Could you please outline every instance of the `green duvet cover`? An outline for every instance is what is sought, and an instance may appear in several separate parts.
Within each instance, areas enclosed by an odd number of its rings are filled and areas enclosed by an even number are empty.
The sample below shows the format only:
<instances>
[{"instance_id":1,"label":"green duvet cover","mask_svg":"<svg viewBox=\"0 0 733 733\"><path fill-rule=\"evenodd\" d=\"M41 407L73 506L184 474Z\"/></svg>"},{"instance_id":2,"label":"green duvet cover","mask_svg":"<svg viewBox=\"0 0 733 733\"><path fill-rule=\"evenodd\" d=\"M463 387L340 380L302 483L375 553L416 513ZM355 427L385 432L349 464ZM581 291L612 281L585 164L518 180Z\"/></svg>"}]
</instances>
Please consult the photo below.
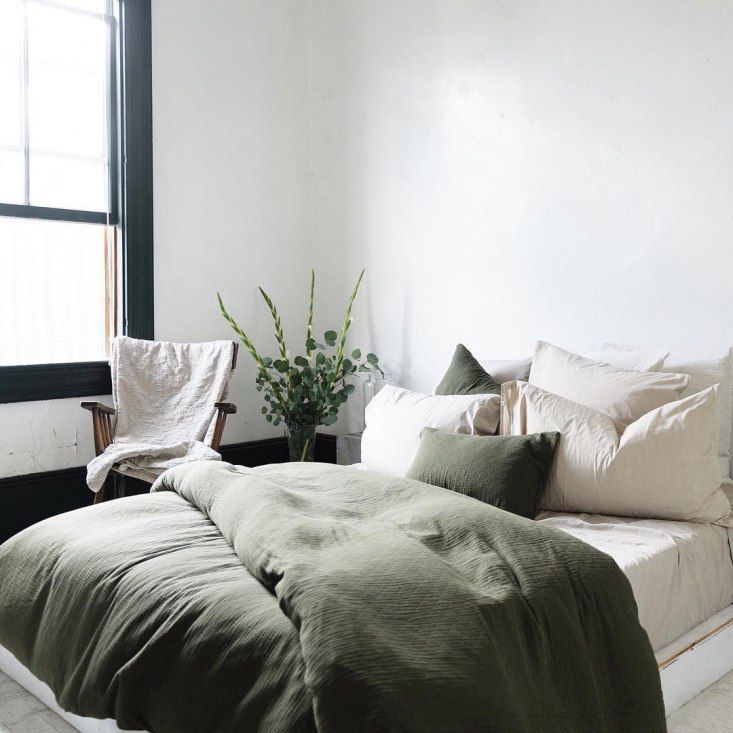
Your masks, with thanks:
<instances>
[{"instance_id":1,"label":"green duvet cover","mask_svg":"<svg viewBox=\"0 0 733 733\"><path fill-rule=\"evenodd\" d=\"M171 469L149 495L117 500L55 517L25 530L0 547L0 642L53 690L62 708L84 716L116 719L119 728L175 733L229 731L663 731L665 724L659 677L650 643L639 625L630 585L612 559L580 541L453 492L414 481L322 464L274 465L251 469L220 463L195 463Z\"/></svg>"}]
</instances>

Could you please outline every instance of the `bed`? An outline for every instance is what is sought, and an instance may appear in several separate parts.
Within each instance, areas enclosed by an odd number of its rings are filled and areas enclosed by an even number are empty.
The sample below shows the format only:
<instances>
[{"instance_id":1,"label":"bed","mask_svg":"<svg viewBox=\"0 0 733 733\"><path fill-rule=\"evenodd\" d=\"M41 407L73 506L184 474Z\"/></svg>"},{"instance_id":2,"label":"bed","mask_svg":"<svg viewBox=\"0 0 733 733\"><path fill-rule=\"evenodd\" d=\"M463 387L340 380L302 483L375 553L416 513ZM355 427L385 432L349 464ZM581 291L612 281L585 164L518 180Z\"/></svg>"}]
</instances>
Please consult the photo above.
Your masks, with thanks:
<instances>
[{"instance_id":1,"label":"bed","mask_svg":"<svg viewBox=\"0 0 733 733\"><path fill-rule=\"evenodd\" d=\"M121 729L165 731L266 729L309 730L377 729L391 726L406 730L664 730L664 714L657 665L648 637L638 623L631 585L612 559L571 535L446 490L415 481L320 464L294 464L250 469L210 463L182 466L167 473L157 493L124 499L52 518L21 533L0 548L0 665L48 704L50 687L60 706L80 717L65 716L82 731L113 731L111 717Z\"/></svg>"},{"instance_id":2,"label":"bed","mask_svg":"<svg viewBox=\"0 0 733 733\"><path fill-rule=\"evenodd\" d=\"M655 652L661 650L692 629L733 603L733 558L731 554L730 530L716 525L658 520L646 520L583 514L578 515L544 512L537 518L541 523L567 532L613 557L630 581L638 607L640 623L647 632Z\"/></svg>"}]
</instances>

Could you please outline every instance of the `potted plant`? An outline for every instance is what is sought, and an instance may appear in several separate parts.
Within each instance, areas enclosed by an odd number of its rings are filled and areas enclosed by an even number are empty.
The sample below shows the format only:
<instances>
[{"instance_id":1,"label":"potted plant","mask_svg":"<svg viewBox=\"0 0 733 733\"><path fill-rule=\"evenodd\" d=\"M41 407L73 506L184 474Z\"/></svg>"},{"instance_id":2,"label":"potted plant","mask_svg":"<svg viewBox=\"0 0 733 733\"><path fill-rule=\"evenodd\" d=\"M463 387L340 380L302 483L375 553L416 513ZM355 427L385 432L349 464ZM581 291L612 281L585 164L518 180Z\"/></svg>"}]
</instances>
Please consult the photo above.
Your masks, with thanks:
<instances>
[{"instance_id":1,"label":"potted plant","mask_svg":"<svg viewBox=\"0 0 733 733\"><path fill-rule=\"evenodd\" d=\"M358 348L346 354L346 337L352 322L351 311L364 275L362 270L351 293L340 333L328 329L323 336L323 343L313 337L315 271L311 272L310 293L306 325L305 354L292 357L286 346L281 320L277 309L268 294L260 287L260 292L273 319L275 337L279 352L276 358L261 356L251 340L225 308L221 295L217 293L221 313L241 340L255 362L257 368L256 389L263 392L265 403L261 410L267 421L275 425L285 424L291 461L313 461L316 428L320 425L331 425L336 422L339 409L355 391L355 385L347 380L358 372L382 371L377 356L370 352L364 357Z\"/></svg>"}]
</instances>

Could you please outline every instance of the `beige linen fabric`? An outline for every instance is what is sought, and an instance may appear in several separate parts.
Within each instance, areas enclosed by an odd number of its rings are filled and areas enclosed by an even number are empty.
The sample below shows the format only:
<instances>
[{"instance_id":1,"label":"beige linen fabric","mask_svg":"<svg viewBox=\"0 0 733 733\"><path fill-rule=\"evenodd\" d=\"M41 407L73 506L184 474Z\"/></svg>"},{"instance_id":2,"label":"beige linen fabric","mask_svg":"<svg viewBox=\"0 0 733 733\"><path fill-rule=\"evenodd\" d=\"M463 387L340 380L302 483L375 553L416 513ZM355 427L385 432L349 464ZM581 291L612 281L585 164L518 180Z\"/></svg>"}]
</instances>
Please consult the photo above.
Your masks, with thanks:
<instances>
[{"instance_id":1,"label":"beige linen fabric","mask_svg":"<svg viewBox=\"0 0 733 733\"><path fill-rule=\"evenodd\" d=\"M585 514L576 515L544 512L537 518L541 523L569 533L613 557L630 581L638 607L640 624L645 628L655 651L662 648L733 602L733 561L728 533L724 527L682 522L622 518Z\"/></svg>"},{"instance_id":2,"label":"beige linen fabric","mask_svg":"<svg viewBox=\"0 0 733 733\"><path fill-rule=\"evenodd\" d=\"M718 457L721 475L728 478L731 474L731 427L733 420L733 394L731 390L731 375L730 352L728 349L724 354L709 358L691 357L686 358L674 353L667 364L666 362L664 369L690 375L690 383L681 396L687 396L719 383L718 396L719 420L718 443Z\"/></svg>"},{"instance_id":3,"label":"beige linen fabric","mask_svg":"<svg viewBox=\"0 0 733 733\"><path fill-rule=\"evenodd\" d=\"M607 363L624 369L638 371L661 371L670 351L650 348L642 348L606 342L595 352L583 354L588 358ZM667 371L676 371L672 369Z\"/></svg>"},{"instance_id":4,"label":"beige linen fabric","mask_svg":"<svg viewBox=\"0 0 733 733\"><path fill-rule=\"evenodd\" d=\"M532 361L532 356L516 359L507 359L497 360L479 359L479 363L492 377L499 384L510 381L518 380L527 381L530 372Z\"/></svg>"},{"instance_id":5,"label":"beige linen fabric","mask_svg":"<svg viewBox=\"0 0 733 733\"><path fill-rule=\"evenodd\" d=\"M541 389L594 409L615 420L621 429L655 408L679 398L691 379L688 375L627 370L574 354L540 340L537 344L528 381Z\"/></svg>"},{"instance_id":6,"label":"beige linen fabric","mask_svg":"<svg viewBox=\"0 0 733 733\"><path fill-rule=\"evenodd\" d=\"M728 524L731 518L731 505L720 487L716 448L717 426L716 387L651 410L618 434L616 423L607 415L524 382L512 382L502 386L501 434L523 434L559 430L561 437L541 508L547 510L567 512L587 512L600 514Z\"/></svg>"},{"instance_id":7,"label":"beige linen fabric","mask_svg":"<svg viewBox=\"0 0 733 733\"><path fill-rule=\"evenodd\" d=\"M87 470L88 487L96 492L100 489L113 466L118 463L121 471L151 482L166 469L184 462L199 460L220 460L221 456L204 443L216 411L214 405L225 394L231 372L233 344L230 340L187 344L140 340L122 336L115 338L110 362L114 404L116 410L113 442L104 452L89 463Z\"/></svg>"}]
</instances>

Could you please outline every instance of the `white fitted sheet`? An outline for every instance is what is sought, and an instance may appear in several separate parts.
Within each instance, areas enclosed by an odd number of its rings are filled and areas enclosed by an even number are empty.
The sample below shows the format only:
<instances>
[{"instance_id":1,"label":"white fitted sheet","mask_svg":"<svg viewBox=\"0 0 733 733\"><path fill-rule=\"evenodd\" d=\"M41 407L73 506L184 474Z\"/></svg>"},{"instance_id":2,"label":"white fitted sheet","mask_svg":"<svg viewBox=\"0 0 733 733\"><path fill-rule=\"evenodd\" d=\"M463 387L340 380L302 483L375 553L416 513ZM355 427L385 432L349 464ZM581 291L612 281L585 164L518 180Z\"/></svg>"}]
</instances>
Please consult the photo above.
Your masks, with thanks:
<instances>
[{"instance_id":1,"label":"white fitted sheet","mask_svg":"<svg viewBox=\"0 0 733 733\"><path fill-rule=\"evenodd\" d=\"M637 602L640 622L647 632L655 650L662 648L733 602L733 554L731 548L732 533L725 528L714 525L683 522L612 517L587 514L569 514L544 512L537 518L541 523L564 531L612 556L629 579Z\"/></svg>"},{"instance_id":2,"label":"white fitted sheet","mask_svg":"<svg viewBox=\"0 0 733 733\"><path fill-rule=\"evenodd\" d=\"M640 623L646 630L655 651L665 647L733 602L733 529L710 524L604 516L600 515L542 512L536 520L575 536L611 556L629 578L637 604ZM733 482L723 487L733 504ZM367 470L363 464L353 464L353 468Z\"/></svg>"}]
</instances>

